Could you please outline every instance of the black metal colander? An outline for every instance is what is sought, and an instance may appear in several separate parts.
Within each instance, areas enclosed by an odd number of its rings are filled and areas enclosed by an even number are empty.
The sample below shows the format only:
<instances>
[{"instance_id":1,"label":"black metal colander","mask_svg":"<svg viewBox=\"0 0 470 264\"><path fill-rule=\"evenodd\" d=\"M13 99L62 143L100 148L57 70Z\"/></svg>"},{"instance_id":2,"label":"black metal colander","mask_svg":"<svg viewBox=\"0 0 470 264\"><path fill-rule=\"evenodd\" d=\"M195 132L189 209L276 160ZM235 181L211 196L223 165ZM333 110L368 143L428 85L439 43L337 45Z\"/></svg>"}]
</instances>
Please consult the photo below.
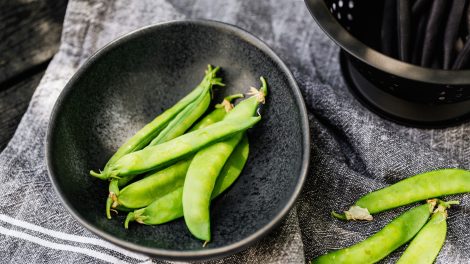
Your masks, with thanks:
<instances>
[{"instance_id":1,"label":"black metal colander","mask_svg":"<svg viewBox=\"0 0 470 264\"><path fill-rule=\"evenodd\" d=\"M380 45L381 25L384 1L370 0L304 0L314 18L323 30L342 48L341 55L341 64L344 76L351 90L362 103L377 114L400 123L416 126L446 126L467 120L470 116L470 70L447 71L421 67L400 61L382 54L377 50Z\"/></svg>"}]
</instances>

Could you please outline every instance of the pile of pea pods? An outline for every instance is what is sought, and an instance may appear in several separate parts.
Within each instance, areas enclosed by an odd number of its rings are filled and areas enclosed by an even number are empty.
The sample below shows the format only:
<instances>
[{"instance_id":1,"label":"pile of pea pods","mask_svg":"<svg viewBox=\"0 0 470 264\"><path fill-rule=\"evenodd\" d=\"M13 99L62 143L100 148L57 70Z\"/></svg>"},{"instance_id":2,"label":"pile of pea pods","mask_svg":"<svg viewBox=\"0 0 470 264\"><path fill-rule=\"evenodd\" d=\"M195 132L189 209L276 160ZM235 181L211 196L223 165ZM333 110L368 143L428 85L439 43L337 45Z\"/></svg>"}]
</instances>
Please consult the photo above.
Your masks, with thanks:
<instances>
[{"instance_id":1,"label":"pile of pea pods","mask_svg":"<svg viewBox=\"0 0 470 264\"><path fill-rule=\"evenodd\" d=\"M203 80L186 96L146 125L120 147L99 172L90 171L90 175L109 182L109 192L106 203L106 217L111 220L111 211L129 212L123 226L128 229L130 221L148 225L158 225L183 217L190 232L197 238L206 242L211 241L210 212L210 202L233 184L240 174L248 158L249 144L246 131L260 121L258 110L260 104L264 104L267 93L267 84L264 78L260 78L262 84L260 89L250 88L250 97L233 106L232 100L243 97L243 94L235 94L227 97L212 110L207 111L211 103L213 86L225 86L216 74L220 68L209 65Z\"/></svg>"},{"instance_id":2,"label":"pile of pea pods","mask_svg":"<svg viewBox=\"0 0 470 264\"><path fill-rule=\"evenodd\" d=\"M326 263L376 263L411 240L408 246L397 263L404 264L418 264L433 263L437 257L446 239L447 227L447 210L451 205L460 203L456 201L445 201L435 198L448 195L466 193L470 193L470 171L462 169L440 169L416 175L384 188L370 193L357 200L353 206L342 214L332 212L333 217L343 220L373 220L372 215L395 208L421 201L426 201L426 203L415 207L405 212L393 220L378 232L361 242L346 248L331 252L316 258L310 262L315 264Z\"/></svg>"}]
</instances>

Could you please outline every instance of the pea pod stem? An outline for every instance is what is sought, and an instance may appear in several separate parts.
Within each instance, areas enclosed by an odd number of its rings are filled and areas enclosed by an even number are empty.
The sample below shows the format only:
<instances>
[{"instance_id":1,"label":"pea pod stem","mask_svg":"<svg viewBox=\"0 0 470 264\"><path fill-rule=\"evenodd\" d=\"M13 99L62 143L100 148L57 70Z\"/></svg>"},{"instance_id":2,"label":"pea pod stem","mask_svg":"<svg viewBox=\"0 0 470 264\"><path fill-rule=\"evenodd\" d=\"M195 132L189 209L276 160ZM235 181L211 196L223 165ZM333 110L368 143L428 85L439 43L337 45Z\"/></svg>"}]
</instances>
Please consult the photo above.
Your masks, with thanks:
<instances>
[{"instance_id":1,"label":"pea pod stem","mask_svg":"<svg viewBox=\"0 0 470 264\"><path fill-rule=\"evenodd\" d=\"M470 192L470 171L461 169L441 169L420 174L410 177L392 185L370 193L358 199L351 208L352 210L346 211L345 216L348 220L369 220L367 219L360 219L368 216L353 214L358 208L367 209L371 215L402 206L432 198L455 194ZM349 219L347 214L350 214Z\"/></svg>"},{"instance_id":2,"label":"pea pod stem","mask_svg":"<svg viewBox=\"0 0 470 264\"><path fill-rule=\"evenodd\" d=\"M426 204L418 206L407 211L393 220L382 229L365 240L347 248L342 249L328 253L314 259L311 263L315 264L332 263L336 264L351 263L374 263L382 259L401 246L413 238L425 224L428 220L434 208L433 203L426 203Z\"/></svg>"}]
</instances>

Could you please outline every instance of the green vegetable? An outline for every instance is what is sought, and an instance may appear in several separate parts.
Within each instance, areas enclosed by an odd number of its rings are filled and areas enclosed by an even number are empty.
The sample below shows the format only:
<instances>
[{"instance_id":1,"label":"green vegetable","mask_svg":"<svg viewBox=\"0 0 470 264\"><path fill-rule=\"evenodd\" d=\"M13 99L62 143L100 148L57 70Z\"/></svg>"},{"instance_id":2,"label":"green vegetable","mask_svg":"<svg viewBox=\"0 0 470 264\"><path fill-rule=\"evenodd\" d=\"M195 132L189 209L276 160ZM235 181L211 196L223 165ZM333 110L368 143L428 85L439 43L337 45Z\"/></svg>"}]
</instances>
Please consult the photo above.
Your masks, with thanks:
<instances>
[{"instance_id":1,"label":"green vegetable","mask_svg":"<svg viewBox=\"0 0 470 264\"><path fill-rule=\"evenodd\" d=\"M161 168L182 159L186 158L191 154L207 146L224 140L237 133L248 129L260 121L261 116L246 118L233 120L221 121L209 126L186 134L167 142L125 155L111 166L109 173L111 177L119 178L131 175L144 173L153 170Z\"/></svg>"},{"instance_id":2,"label":"green vegetable","mask_svg":"<svg viewBox=\"0 0 470 264\"><path fill-rule=\"evenodd\" d=\"M455 194L470 192L470 171L461 169L442 169L424 173L408 178L397 183L377 191L368 194L362 197L343 215L333 213L334 217L350 220L373 220L370 214L374 214L391 209L432 198Z\"/></svg>"},{"instance_id":3,"label":"green vegetable","mask_svg":"<svg viewBox=\"0 0 470 264\"><path fill-rule=\"evenodd\" d=\"M374 263L382 259L401 246L413 238L428 220L431 213L435 205L435 201L414 208L407 211L388 224L381 230L365 240L350 247L338 250L321 256L313 260L311 263L316 264L327 264L325 263L344 264L349 263L353 264L360 263L365 264L370 263Z\"/></svg>"},{"instance_id":4,"label":"green vegetable","mask_svg":"<svg viewBox=\"0 0 470 264\"><path fill-rule=\"evenodd\" d=\"M455 204L459 202L443 202L441 201L437 209L433 214L431 218L428 222L419 232L409 245L397 263L398 264L433 264L445 241L447 229L447 209L451 204Z\"/></svg>"},{"instance_id":5,"label":"green vegetable","mask_svg":"<svg viewBox=\"0 0 470 264\"><path fill-rule=\"evenodd\" d=\"M214 78L210 84L204 86L202 91L199 96L176 115L157 136L150 143L147 147L156 145L168 141L181 135L198 119L206 112L211 100L211 89L213 84L223 85L220 78ZM115 200L113 196L120 194L119 188L126 185L138 175L133 175L128 177L120 179L111 179L109 186L109 194L106 203L106 214L108 219L111 219L110 209L111 205L115 205ZM209 71L211 70L211 66L209 64Z\"/></svg>"},{"instance_id":6,"label":"green vegetable","mask_svg":"<svg viewBox=\"0 0 470 264\"><path fill-rule=\"evenodd\" d=\"M128 215L125 222L125 227L127 230L129 222L136 221L142 224L151 225L163 224L181 217L183 216L183 205L182 203L183 187L180 187L172 192L156 200L148 206L130 213ZM248 139L245 135L235 149L227 161L217 179L212 195L212 200L219 195L233 184L240 174L247 160L249 152L249 144Z\"/></svg>"},{"instance_id":7,"label":"green vegetable","mask_svg":"<svg viewBox=\"0 0 470 264\"><path fill-rule=\"evenodd\" d=\"M185 176L192 158L190 158L183 161L181 161L163 170L158 171L149 175L142 179L129 185L119 192L115 192L110 196L113 202L111 207L115 208L124 206L128 209L133 209L145 207L151 203L156 199L182 186L183 186ZM231 107L231 100L242 97L244 95L236 94L225 98L222 104L216 106L217 108L200 120L197 124L192 127L191 132L219 121L223 119Z\"/></svg>"},{"instance_id":8,"label":"green vegetable","mask_svg":"<svg viewBox=\"0 0 470 264\"><path fill-rule=\"evenodd\" d=\"M219 66L214 69L209 65L205 75L201 83L189 94L182 99L172 107L157 117L152 121L146 125L133 136L124 143L109 160L105 166L104 170L99 173L90 170L90 175L105 180L110 178L109 169L111 165L125 155L141 149L148 145L168 124L168 123L184 109L198 98L207 90L211 88L214 85L221 85L221 78L216 78L216 74L219 69Z\"/></svg>"},{"instance_id":9,"label":"green vegetable","mask_svg":"<svg viewBox=\"0 0 470 264\"><path fill-rule=\"evenodd\" d=\"M207 242L210 241L211 236L210 227L210 208L211 196L217 178L224 165L231 154L242 138L243 134L239 133L229 139L212 145L199 151L194 157L188 169L183 189L183 204L184 218L187 226L192 234L196 237ZM261 78L263 86L260 91L254 90L254 96L239 103L224 119L224 121L234 120L240 118L247 118L251 117L255 114L260 102L264 102L267 90L266 82Z\"/></svg>"}]
</instances>

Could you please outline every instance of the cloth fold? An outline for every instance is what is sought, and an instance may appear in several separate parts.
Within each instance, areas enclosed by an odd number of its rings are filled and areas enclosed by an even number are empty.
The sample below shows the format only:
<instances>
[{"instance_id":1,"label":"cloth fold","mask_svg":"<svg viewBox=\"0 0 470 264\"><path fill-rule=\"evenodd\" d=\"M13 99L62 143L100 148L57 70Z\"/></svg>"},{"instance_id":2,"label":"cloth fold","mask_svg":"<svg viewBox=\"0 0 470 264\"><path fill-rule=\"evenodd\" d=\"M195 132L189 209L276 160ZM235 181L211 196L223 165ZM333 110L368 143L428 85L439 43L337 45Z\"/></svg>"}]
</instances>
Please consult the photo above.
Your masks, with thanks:
<instances>
[{"instance_id":1,"label":"cloth fold","mask_svg":"<svg viewBox=\"0 0 470 264\"><path fill-rule=\"evenodd\" d=\"M319 28L309 14L302 0L230 1L195 0L190 2L183 0L114 0L70 0L65 18L60 49L50 64L13 138L0 156L0 259L16 263L158 263L163 262L118 247L95 236L75 221L61 204L48 179L44 153L44 143L51 110L59 93L81 64L101 47L121 35L143 26L170 20L190 18L212 19L234 24L249 31L269 44L290 68L299 84L309 112L311 139L311 163L307 182L296 205L279 228L245 251L210 263L302 263L328 251L351 245L374 233L406 208L402 208L380 214L371 223L343 222L332 219L329 214L333 210L344 210L360 196L409 176L432 169L450 167L470 168L470 123L445 129L418 129L400 126L375 116L362 106L349 92L341 76L338 59L338 48ZM470 195L458 195L451 198L462 201L460 205L449 210L448 237L436 263L470 263L468 235L470 231ZM403 247L382 262L393 263L404 249Z\"/></svg>"}]
</instances>

